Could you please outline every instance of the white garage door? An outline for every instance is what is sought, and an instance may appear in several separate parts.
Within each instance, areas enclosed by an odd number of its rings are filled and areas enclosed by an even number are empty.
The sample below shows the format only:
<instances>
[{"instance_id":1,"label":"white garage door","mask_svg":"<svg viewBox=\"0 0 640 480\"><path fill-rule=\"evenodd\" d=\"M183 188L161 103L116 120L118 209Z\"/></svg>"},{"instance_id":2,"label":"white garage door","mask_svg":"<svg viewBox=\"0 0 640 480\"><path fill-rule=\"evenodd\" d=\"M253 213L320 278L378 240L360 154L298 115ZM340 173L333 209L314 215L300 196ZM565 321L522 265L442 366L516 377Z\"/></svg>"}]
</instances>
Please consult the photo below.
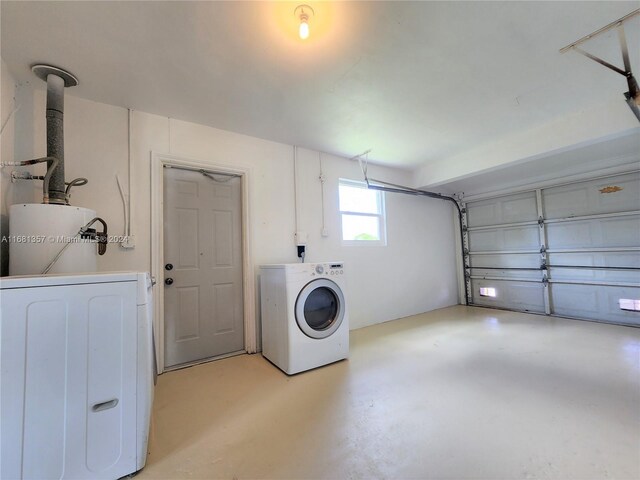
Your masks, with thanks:
<instances>
[{"instance_id":1,"label":"white garage door","mask_svg":"<svg viewBox=\"0 0 640 480\"><path fill-rule=\"evenodd\" d=\"M640 172L624 174L465 203L465 259L469 304L640 326Z\"/></svg>"}]
</instances>

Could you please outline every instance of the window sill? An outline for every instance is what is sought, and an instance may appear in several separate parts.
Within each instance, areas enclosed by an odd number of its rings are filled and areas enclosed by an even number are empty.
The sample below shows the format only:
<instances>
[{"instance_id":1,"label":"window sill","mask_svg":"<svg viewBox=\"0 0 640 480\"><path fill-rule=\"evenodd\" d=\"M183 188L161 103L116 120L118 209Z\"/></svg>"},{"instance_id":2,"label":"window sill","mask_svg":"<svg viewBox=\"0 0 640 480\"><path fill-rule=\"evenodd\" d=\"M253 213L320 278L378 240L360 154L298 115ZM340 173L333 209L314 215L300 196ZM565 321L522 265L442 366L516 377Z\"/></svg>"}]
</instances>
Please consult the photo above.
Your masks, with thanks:
<instances>
[{"instance_id":1,"label":"window sill","mask_svg":"<svg viewBox=\"0 0 640 480\"><path fill-rule=\"evenodd\" d=\"M387 245L386 241L380 240L342 240L342 246L346 246L350 247L352 246L373 247L386 247Z\"/></svg>"}]
</instances>

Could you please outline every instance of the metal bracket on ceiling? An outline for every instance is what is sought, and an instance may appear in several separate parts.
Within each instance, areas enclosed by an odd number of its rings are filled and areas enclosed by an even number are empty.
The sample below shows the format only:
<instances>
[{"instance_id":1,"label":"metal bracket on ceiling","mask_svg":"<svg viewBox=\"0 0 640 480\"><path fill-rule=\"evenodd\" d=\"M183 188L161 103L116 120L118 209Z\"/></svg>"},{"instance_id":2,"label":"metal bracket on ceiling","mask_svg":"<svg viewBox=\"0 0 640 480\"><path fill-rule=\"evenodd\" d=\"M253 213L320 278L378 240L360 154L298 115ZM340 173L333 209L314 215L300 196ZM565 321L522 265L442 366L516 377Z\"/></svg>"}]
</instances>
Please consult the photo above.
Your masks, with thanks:
<instances>
[{"instance_id":1,"label":"metal bracket on ceiling","mask_svg":"<svg viewBox=\"0 0 640 480\"><path fill-rule=\"evenodd\" d=\"M628 85L629 91L624 93L625 98L629 106L640 122L640 89L636 80L632 73L627 43L623 23L633 17L640 14L640 9L636 9L630 13L590 34L585 36L574 42L560 49L559 53L564 53L570 50L573 50L590 59L621 75L625 76ZM617 28L621 52L624 64L624 70L586 51L579 47L583 43L613 28Z\"/></svg>"}]
</instances>

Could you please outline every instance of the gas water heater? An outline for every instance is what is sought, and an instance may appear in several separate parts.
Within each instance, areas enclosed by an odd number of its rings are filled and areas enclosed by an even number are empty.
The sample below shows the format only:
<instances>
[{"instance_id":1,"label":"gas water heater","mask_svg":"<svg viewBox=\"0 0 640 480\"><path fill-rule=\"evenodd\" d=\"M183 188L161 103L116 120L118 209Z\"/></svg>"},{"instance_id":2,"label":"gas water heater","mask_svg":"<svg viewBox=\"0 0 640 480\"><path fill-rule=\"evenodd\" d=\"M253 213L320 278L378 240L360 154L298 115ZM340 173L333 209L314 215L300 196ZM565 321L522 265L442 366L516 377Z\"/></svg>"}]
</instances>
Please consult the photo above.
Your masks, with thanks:
<instances>
[{"instance_id":1,"label":"gas water heater","mask_svg":"<svg viewBox=\"0 0 640 480\"><path fill-rule=\"evenodd\" d=\"M46 125L47 131L47 156L32 160L2 163L1 166L24 166L47 162L47 170L45 176L35 176L27 172L12 172L12 180L43 180L43 201L39 204L14 204L9 209L9 275L38 275L52 273L78 273L95 272L97 268L97 254L105 254L107 244L107 225L92 209L68 205L71 187L86 185L88 179L78 178L65 183L64 164L64 138L63 126L64 104L64 88L78 85L78 79L68 72L49 65L33 65L32 72L47 83ZM96 230L99 224L103 230Z\"/></svg>"}]
</instances>

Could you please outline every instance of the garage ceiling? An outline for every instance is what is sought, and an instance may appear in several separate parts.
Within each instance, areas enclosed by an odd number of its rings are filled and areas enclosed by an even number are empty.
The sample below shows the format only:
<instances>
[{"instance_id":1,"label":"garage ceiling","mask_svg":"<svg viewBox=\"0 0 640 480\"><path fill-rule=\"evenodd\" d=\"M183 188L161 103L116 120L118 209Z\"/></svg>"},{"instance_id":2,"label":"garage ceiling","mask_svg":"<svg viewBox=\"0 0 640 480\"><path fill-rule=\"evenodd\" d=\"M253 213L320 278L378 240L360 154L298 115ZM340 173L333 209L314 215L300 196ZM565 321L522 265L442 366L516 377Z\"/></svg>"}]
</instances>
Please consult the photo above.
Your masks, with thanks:
<instances>
[{"instance_id":1,"label":"garage ceiling","mask_svg":"<svg viewBox=\"0 0 640 480\"><path fill-rule=\"evenodd\" d=\"M371 160L412 169L447 158L516 132L528 130L556 118L622 97L627 85L622 77L574 53L558 54L558 49L637 8L638 2L311 2L316 11L308 41L299 41L293 11L297 2L1 2L1 56L19 81L44 86L28 71L31 64L43 61L71 70L81 83L68 93L101 102L187 120L253 136L348 156L373 148ZM616 33L610 32L587 45L591 51L617 64L621 63ZM634 71L640 75L640 20L637 16L626 25Z\"/></svg>"}]
</instances>

